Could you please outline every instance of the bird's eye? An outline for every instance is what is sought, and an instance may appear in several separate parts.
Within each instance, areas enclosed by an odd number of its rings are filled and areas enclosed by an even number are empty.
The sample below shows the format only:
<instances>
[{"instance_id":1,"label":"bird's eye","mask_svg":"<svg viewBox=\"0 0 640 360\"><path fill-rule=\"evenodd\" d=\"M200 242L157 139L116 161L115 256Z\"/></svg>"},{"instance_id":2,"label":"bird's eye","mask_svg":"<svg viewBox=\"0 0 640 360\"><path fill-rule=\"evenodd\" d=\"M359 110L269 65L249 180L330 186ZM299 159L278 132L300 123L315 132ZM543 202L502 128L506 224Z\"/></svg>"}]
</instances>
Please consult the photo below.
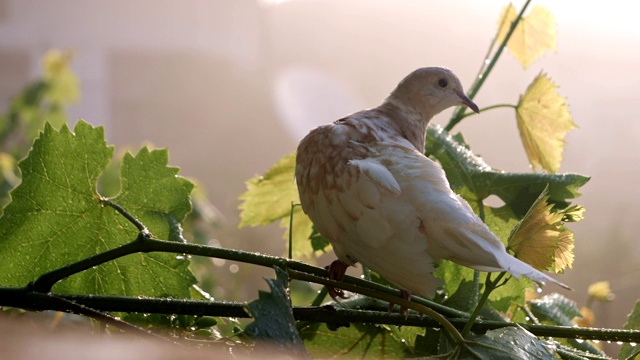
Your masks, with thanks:
<instances>
[{"instance_id":1,"label":"bird's eye","mask_svg":"<svg viewBox=\"0 0 640 360\"><path fill-rule=\"evenodd\" d=\"M443 88L447 87L448 83L448 80L444 78L442 78L438 80L437 84L442 88Z\"/></svg>"}]
</instances>

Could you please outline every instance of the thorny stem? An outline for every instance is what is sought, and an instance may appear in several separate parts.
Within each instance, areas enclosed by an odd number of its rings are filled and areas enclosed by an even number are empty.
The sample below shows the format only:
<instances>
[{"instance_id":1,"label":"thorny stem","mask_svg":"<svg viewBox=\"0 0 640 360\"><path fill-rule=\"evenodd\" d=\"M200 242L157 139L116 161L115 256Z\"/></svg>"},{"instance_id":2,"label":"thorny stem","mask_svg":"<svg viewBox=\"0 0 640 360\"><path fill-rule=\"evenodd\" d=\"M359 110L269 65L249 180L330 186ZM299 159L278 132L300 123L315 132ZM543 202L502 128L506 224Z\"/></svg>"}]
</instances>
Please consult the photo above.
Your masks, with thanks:
<instances>
[{"instance_id":1,"label":"thorny stem","mask_svg":"<svg viewBox=\"0 0 640 360\"><path fill-rule=\"evenodd\" d=\"M531 0L527 0L516 18L512 23L508 32L490 61L486 66L484 60L481 69L481 74L477 76L475 80L467 94L469 98L473 100L481 87L486 80L501 55L509 40L520 21ZM452 116L445 128L446 131L449 131L464 118L465 107L458 107ZM495 45L491 44L490 49Z\"/></svg>"}]
</instances>

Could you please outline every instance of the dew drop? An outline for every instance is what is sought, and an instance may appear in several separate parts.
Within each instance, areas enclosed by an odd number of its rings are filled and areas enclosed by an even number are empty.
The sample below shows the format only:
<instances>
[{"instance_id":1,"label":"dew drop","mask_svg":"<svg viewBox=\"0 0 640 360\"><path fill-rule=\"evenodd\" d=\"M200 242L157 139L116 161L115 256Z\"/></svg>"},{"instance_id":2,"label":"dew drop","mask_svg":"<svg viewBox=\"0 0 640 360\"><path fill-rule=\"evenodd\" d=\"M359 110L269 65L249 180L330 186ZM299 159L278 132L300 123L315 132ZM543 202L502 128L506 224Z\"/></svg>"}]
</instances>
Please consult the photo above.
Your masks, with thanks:
<instances>
[{"instance_id":1,"label":"dew drop","mask_svg":"<svg viewBox=\"0 0 640 360\"><path fill-rule=\"evenodd\" d=\"M185 256L183 255L177 255L176 258L176 260L184 260L185 258Z\"/></svg>"},{"instance_id":2,"label":"dew drop","mask_svg":"<svg viewBox=\"0 0 640 360\"><path fill-rule=\"evenodd\" d=\"M582 339L576 339L576 342L578 343L582 343L585 341Z\"/></svg>"},{"instance_id":3,"label":"dew drop","mask_svg":"<svg viewBox=\"0 0 640 360\"><path fill-rule=\"evenodd\" d=\"M229 271L232 273L237 273L239 270L239 268L237 264L233 264L229 266Z\"/></svg>"},{"instance_id":4,"label":"dew drop","mask_svg":"<svg viewBox=\"0 0 640 360\"><path fill-rule=\"evenodd\" d=\"M600 341L601 340L592 340L593 343L598 344Z\"/></svg>"},{"instance_id":5,"label":"dew drop","mask_svg":"<svg viewBox=\"0 0 640 360\"><path fill-rule=\"evenodd\" d=\"M536 291L537 293L541 293L542 292L542 288L541 287L537 287Z\"/></svg>"},{"instance_id":6,"label":"dew drop","mask_svg":"<svg viewBox=\"0 0 640 360\"><path fill-rule=\"evenodd\" d=\"M632 342L628 344L632 347L634 347L638 344L634 342Z\"/></svg>"},{"instance_id":7,"label":"dew drop","mask_svg":"<svg viewBox=\"0 0 640 360\"><path fill-rule=\"evenodd\" d=\"M226 261L225 259L214 258L213 260L212 260L215 266L221 267L225 265Z\"/></svg>"},{"instance_id":8,"label":"dew drop","mask_svg":"<svg viewBox=\"0 0 640 360\"><path fill-rule=\"evenodd\" d=\"M616 344L621 345L624 343L621 341L617 341Z\"/></svg>"}]
</instances>

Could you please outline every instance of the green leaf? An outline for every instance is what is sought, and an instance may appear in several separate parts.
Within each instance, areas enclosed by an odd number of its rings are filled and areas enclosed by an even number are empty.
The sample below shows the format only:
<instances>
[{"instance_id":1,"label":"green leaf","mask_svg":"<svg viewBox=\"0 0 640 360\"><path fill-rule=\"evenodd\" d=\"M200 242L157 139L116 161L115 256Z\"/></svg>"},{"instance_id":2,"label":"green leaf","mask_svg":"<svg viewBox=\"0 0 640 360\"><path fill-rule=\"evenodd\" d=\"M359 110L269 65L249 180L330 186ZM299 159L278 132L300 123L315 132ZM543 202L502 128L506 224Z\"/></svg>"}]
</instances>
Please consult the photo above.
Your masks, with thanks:
<instances>
[{"instance_id":1,"label":"green leaf","mask_svg":"<svg viewBox=\"0 0 640 360\"><path fill-rule=\"evenodd\" d=\"M579 309L574 301L567 298L560 294L554 293L555 294L546 295L540 299L532 300L530 303L530 307L532 312L540 321L544 321L552 323L556 325L569 326L574 326L573 318L581 316Z\"/></svg>"},{"instance_id":2,"label":"green leaf","mask_svg":"<svg viewBox=\"0 0 640 360\"><path fill-rule=\"evenodd\" d=\"M129 242L136 238L138 229L111 207L104 206L96 189L97 179L105 168L113 155L113 147L105 144L103 127L95 128L83 121L79 121L72 134L66 125L58 132L48 123L27 157L19 165L23 177L22 182L12 193L12 202L5 208L4 215L0 220L0 262L5 268L0 273L0 283L4 286L23 286L44 273ZM128 154L124 157L121 170L121 192L113 200L145 224L155 237L182 242L180 223L191 208L189 200L192 184L177 175L178 169L167 166L168 154L166 150L150 151L144 147L136 156ZM165 253L131 254L70 277L53 286L55 292L139 296L170 296L184 298L190 298L189 287L196 282L188 267L189 261L183 257Z\"/></svg>"},{"instance_id":3,"label":"green leaf","mask_svg":"<svg viewBox=\"0 0 640 360\"><path fill-rule=\"evenodd\" d=\"M322 246L321 241L325 238L315 231L315 234L313 224L309 217L303 212L302 208L298 204L293 211L293 217L292 228L290 228L290 221L289 214L280 221L280 226L285 229L284 238L288 240L290 231L292 231L293 257L296 259L303 259L312 263L316 260L312 256L318 251L324 250L316 247Z\"/></svg>"},{"instance_id":4,"label":"green leaf","mask_svg":"<svg viewBox=\"0 0 640 360\"><path fill-rule=\"evenodd\" d=\"M633 308L631 313L627 316L627 321L624 326L624 330L640 330L640 299L635 304ZM633 346L628 343L622 344L619 354L619 359L635 359L640 353L640 343Z\"/></svg>"},{"instance_id":5,"label":"green leaf","mask_svg":"<svg viewBox=\"0 0 640 360\"><path fill-rule=\"evenodd\" d=\"M533 286L530 280L523 277L519 279L512 278L503 286L496 288L489 296L489 302L494 309L501 312L506 313L513 303L523 305L525 301L525 289ZM443 280L446 293L453 297L459 291L463 292L467 291L462 284L472 281L474 274L474 270L447 260L441 260L435 272L436 276ZM484 284L487 276L487 272L481 272L480 283Z\"/></svg>"},{"instance_id":6,"label":"green leaf","mask_svg":"<svg viewBox=\"0 0 640 360\"><path fill-rule=\"evenodd\" d=\"M452 189L472 204L485 199L493 194L502 199L507 207L519 220L523 217L545 187L549 186L549 202L553 203L556 208L562 209L569 205L568 200L579 196L578 189L588 181L589 177L577 174L548 174L526 173L510 173L491 168L479 157L453 139L447 132L437 125L430 125L427 130L426 153L439 161L445 171Z\"/></svg>"},{"instance_id":7,"label":"green leaf","mask_svg":"<svg viewBox=\"0 0 640 360\"><path fill-rule=\"evenodd\" d=\"M255 177L246 182L247 191L240 196L241 202L239 209L241 209L239 227L263 225L280 220L281 227L285 228L284 238L288 239L289 233L291 206L300 202L297 188L294 181L295 161L295 151L285 156L281 159L263 175ZM312 256L317 253L327 251L330 245L327 240L314 230L312 222L299 206L295 206L293 213L293 256L297 259L304 259L311 262L315 260Z\"/></svg>"},{"instance_id":8,"label":"green leaf","mask_svg":"<svg viewBox=\"0 0 640 360\"><path fill-rule=\"evenodd\" d=\"M539 339L535 336L522 328L516 327L506 327L500 329L488 331L483 335L471 339L467 346L469 348L482 359L532 359L541 360L545 359L556 360L556 348L552 343ZM459 358L477 358L472 356L467 349Z\"/></svg>"},{"instance_id":9,"label":"green leaf","mask_svg":"<svg viewBox=\"0 0 640 360\"><path fill-rule=\"evenodd\" d=\"M321 235L319 231L313 225L313 229L311 234L309 238L311 240L311 244L314 251L316 252L320 251L321 252L327 252L331 245L328 239Z\"/></svg>"},{"instance_id":10,"label":"green leaf","mask_svg":"<svg viewBox=\"0 0 640 360\"><path fill-rule=\"evenodd\" d=\"M238 206L241 211L239 227L249 226L264 225L289 216L291 204L299 202L299 195L294 181L295 159L295 151L285 156L280 160L262 176L258 176L246 181L247 191L240 196L242 203Z\"/></svg>"},{"instance_id":11,"label":"green leaf","mask_svg":"<svg viewBox=\"0 0 640 360\"><path fill-rule=\"evenodd\" d=\"M310 354L314 358L324 358L342 356L347 356L351 358L399 358L413 351L409 345L402 341L402 337L391 331L389 326L354 323L347 327L341 327L336 330L329 330L325 324L315 324L301 329L300 333Z\"/></svg>"},{"instance_id":12,"label":"green leaf","mask_svg":"<svg viewBox=\"0 0 640 360\"><path fill-rule=\"evenodd\" d=\"M540 299L532 300L529 305L531 311L539 321L552 325L569 326L575 326L573 319L576 317L581 317L580 311L575 302L559 294L555 293L554 294L546 295ZM574 339L567 339L568 343L575 348L595 354L601 355L605 354L587 341L579 342Z\"/></svg>"},{"instance_id":13,"label":"green leaf","mask_svg":"<svg viewBox=\"0 0 640 360\"><path fill-rule=\"evenodd\" d=\"M577 127L569 113L565 98L556 93L558 88L546 74L541 73L534 79L520 99L516 109L516 115L519 132L526 152L532 167L535 169L539 167L549 172L557 172L560 167L567 132Z\"/></svg>"},{"instance_id":14,"label":"green leaf","mask_svg":"<svg viewBox=\"0 0 640 360\"><path fill-rule=\"evenodd\" d=\"M288 286L289 280L287 275L281 268L275 267L276 275L276 279L266 279L271 291L272 292L259 291L259 299L253 301L246 305L246 310L255 320L246 326L244 333L257 340L267 341L278 345L285 348L298 357L308 357L301 338L296 329L291 303Z\"/></svg>"}]
</instances>

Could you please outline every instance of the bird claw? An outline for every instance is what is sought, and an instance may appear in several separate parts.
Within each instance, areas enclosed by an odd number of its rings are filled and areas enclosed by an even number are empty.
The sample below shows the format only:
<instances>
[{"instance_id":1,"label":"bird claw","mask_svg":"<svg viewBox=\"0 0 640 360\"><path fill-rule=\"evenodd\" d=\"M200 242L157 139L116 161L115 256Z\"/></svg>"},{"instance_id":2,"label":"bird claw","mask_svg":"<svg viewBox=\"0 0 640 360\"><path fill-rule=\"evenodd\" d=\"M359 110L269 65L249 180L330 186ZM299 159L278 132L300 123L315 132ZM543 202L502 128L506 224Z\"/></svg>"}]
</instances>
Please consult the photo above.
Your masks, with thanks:
<instances>
[{"instance_id":1,"label":"bird claw","mask_svg":"<svg viewBox=\"0 0 640 360\"><path fill-rule=\"evenodd\" d=\"M410 291L401 289L402 298L405 300L409 300L412 296L412 292ZM407 307L401 305L399 311L400 315L404 315L405 319L408 317L408 308L405 308ZM395 305L394 303L389 303L389 306L387 314L390 315Z\"/></svg>"},{"instance_id":2,"label":"bird claw","mask_svg":"<svg viewBox=\"0 0 640 360\"><path fill-rule=\"evenodd\" d=\"M344 278L347 268L350 266L338 259L334 261L329 265L324 268L327 270L327 277L332 280L342 282ZM337 302L339 298L344 299L348 298L343 290L332 287L333 286L326 285L329 294L333 300Z\"/></svg>"}]
</instances>

